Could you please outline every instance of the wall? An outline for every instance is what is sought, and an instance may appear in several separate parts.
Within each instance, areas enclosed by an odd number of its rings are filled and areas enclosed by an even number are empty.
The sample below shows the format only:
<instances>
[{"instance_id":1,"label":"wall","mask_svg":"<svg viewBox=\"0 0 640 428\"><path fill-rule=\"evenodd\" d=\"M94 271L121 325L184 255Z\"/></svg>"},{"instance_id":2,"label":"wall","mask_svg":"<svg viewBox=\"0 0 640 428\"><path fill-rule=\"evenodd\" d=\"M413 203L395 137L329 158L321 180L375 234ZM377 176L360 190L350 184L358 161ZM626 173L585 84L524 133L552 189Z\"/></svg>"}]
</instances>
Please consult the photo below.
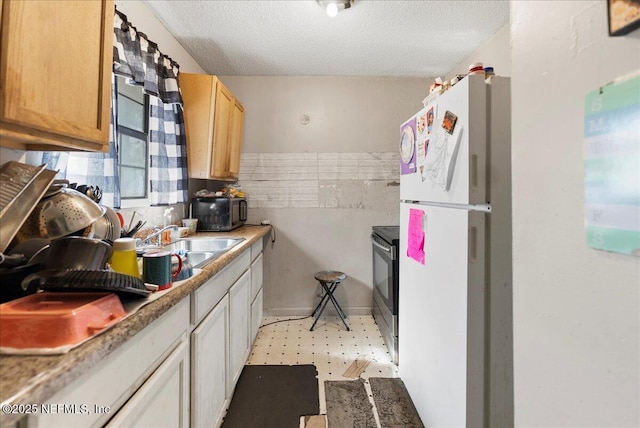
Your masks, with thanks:
<instances>
[{"instance_id":1,"label":"wall","mask_svg":"<svg viewBox=\"0 0 640 428\"><path fill-rule=\"evenodd\" d=\"M245 106L244 146L239 182L246 191L249 205L249 220L255 223L268 218L275 227L277 239L274 248L268 248L269 262L265 272L265 312L279 315L308 315L317 303L319 288L313 276L316 271L331 269L344 271L349 277L336 291L342 306L351 314L369 314L372 302L371 247L369 236L373 225L398 224L399 177L398 162L398 134L400 124L419 109L431 79L352 78L330 77L240 77L222 76L221 80Z\"/></svg>"},{"instance_id":2,"label":"wall","mask_svg":"<svg viewBox=\"0 0 640 428\"><path fill-rule=\"evenodd\" d=\"M512 78L514 313L515 411L516 427L639 427L640 258L592 250L586 244L584 213L583 127L585 94L618 77L640 69L640 29L625 37L608 38L606 1L511 1Z\"/></svg>"},{"instance_id":3,"label":"wall","mask_svg":"<svg viewBox=\"0 0 640 428\"><path fill-rule=\"evenodd\" d=\"M481 62L486 66L492 66L496 75L503 76L511 76L511 61L509 53L510 49L510 23L506 23L503 27L472 53L450 70L445 79L451 79L457 74L464 74L468 73L468 68L471 63Z\"/></svg>"}]
</instances>

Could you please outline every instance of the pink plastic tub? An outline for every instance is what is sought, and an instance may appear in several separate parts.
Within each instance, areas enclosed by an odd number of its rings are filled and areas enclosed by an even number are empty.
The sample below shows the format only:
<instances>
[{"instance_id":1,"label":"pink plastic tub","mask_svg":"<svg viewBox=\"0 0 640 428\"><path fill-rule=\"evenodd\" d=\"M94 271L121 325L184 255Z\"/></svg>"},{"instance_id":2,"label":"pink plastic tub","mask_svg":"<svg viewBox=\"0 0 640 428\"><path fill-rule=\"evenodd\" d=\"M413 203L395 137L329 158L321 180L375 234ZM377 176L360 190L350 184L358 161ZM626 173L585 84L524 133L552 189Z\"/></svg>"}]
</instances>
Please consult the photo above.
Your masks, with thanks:
<instances>
[{"instance_id":1,"label":"pink plastic tub","mask_svg":"<svg viewBox=\"0 0 640 428\"><path fill-rule=\"evenodd\" d=\"M126 315L123 307L117 295L112 293L104 293L42 292L5 303L0 306L0 346L19 349L34 348L54 348L67 345L74 345L92 336L116 323Z\"/></svg>"}]
</instances>

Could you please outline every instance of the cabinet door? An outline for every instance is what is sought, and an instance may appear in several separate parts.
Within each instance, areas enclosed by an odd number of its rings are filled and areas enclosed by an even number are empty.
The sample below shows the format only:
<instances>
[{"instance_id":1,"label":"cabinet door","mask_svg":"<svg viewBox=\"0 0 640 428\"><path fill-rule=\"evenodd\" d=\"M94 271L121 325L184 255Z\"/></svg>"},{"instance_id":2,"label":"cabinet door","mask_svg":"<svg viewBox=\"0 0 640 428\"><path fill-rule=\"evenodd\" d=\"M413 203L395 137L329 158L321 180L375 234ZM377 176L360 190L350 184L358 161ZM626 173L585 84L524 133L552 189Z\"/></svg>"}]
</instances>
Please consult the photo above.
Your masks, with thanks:
<instances>
[{"instance_id":1,"label":"cabinet door","mask_svg":"<svg viewBox=\"0 0 640 428\"><path fill-rule=\"evenodd\" d=\"M192 349L192 389L191 400L192 418L191 425L195 427L216 427L224 414L226 400L227 353L229 348L228 336L229 318L229 299L226 295L205 318L202 322L193 332L191 337Z\"/></svg>"},{"instance_id":2,"label":"cabinet door","mask_svg":"<svg viewBox=\"0 0 640 428\"><path fill-rule=\"evenodd\" d=\"M242 147L243 126L244 122L244 108L235 98L234 101L231 120L231 128L229 138L229 164L228 173L230 178L238 179L239 174L241 153Z\"/></svg>"},{"instance_id":3,"label":"cabinet door","mask_svg":"<svg viewBox=\"0 0 640 428\"><path fill-rule=\"evenodd\" d=\"M231 116L233 107L234 98L230 91L218 80L216 91L213 138L213 146L211 164L211 177L217 177L226 178L228 174L229 163L228 158L229 153L228 148Z\"/></svg>"},{"instance_id":4,"label":"cabinet door","mask_svg":"<svg viewBox=\"0 0 640 428\"><path fill-rule=\"evenodd\" d=\"M206 179L210 178L213 138L213 130L217 77L209 75L186 73L180 73L179 80L184 106L185 133L187 138L188 162L188 172L190 178Z\"/></svg>"},{"instance_id":5,"label":"cabinet door","mask_svg":"<svg viewBox=\"0 0 640 428\"><path fill-rule=\"evenodd\" d=\"M125 405L109 422L106 426L111 427L189 427L189 340L184 340L177 348L131 398Z\"/></svg>"},{"instance_id":6,"label":"cabinet door","mask_svg":"<svg viewBox=\"0 0 640 428\"><path fill-rule=\"evenodd\" d=\"M249 352L249 330L250 308L250 297L251 283L250 270L247 270L229 290L230 319L229 328L229 377L227 380L227 396L230 397L237 380L241 372Z\"/></svg>"},{"instance_id":7,"label":"cabinet door","mask_svg":"<svg viewBox=\"0 0 640 428\"><path fill-rule=\"evenodd\" d=\"M253 300L259 291L262 287L263 281L263 256L261 253L252 264L251 267L251 300Z\"/></svg>"},{"instance_id":8,"label":"cabinet door","mask_svg":"<svg viewBox=\"0 0 640 428\"><path fill-rule=\"evenodd\" d=\"M97 151L108 150L111 76L113 59L113 22L114 6L112 0L92 1L12 1L2 1L0 71L0 141L6 146L23 149L50 150L67 148Z\"/></svg>"},{"instance_id":9,"label":"cabinet door","mask_svg":"<svg viewBox=\"0 0 640 428\"><path fill-rule=\"evenodd\" d=\"M262 322L263 314L263 289L261 288L258 293L254 301L251 306L251 320L250 341L252 345L255 340Z\"/></svg>"}]
</instances>

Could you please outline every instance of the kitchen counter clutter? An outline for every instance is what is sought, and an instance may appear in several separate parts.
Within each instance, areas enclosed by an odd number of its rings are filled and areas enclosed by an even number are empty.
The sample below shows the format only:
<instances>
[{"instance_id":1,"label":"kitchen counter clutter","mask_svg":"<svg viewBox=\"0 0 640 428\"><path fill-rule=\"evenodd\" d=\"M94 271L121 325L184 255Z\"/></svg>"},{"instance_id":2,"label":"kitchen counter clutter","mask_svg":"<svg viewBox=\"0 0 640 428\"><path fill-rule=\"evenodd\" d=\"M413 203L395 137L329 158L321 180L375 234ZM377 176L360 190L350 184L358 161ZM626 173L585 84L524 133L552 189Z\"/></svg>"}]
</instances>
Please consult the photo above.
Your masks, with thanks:
<instances>
[{"instance_id":1,"label":"kitchen counter clutter","mask_svg":"<svg viewBox=\"0 0 640 428\"><path fill-rule=\"evenodd\" d=\"M81 426L110 424L153 423L154 414L175 420L176 424L198 425L206 421L220 421L224 400L229 400L262 318L262 240L270 231L270 226L244 226L233 231L221 233L197 233L196 237L245 238L240 244L202 267L202 271L137 310L106 331L69 352L61 355L0 355L0 426L11 426L25 417L28 426L48 423L37 418L52 416L57 424ZM169 393L177 392L183 402L169 415L162 411L144 411L154 404L155 396L164 386ZM215 373L216 364L224 368L222 387L211 390L212 380L200 383L192 370ZM215 399L217 393L220 405L215 414L202 414L206 406L193 406L196 399ZM224 352L227 348L230 355L211 356L209 352Z\"/></svg>"}]
</instances>

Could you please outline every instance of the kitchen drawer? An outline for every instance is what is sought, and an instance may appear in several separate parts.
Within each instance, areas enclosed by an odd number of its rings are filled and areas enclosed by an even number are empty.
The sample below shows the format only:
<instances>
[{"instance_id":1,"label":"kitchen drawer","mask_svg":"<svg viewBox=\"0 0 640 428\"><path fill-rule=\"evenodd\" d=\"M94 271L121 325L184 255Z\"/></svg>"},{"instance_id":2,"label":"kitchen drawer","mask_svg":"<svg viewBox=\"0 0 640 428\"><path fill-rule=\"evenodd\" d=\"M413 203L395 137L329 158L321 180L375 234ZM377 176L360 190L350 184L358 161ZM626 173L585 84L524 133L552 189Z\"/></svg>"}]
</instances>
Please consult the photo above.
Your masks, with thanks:
<instances>
[{"instance_id":1,"label":"kitchen drawer","mask_svg":"<svg viewBox=\"0 0 640 428\"><path fill-rule=\"evenodd\" d=\"M194 326L199 324L209 311L219 302L229 289L242 274L245 271L250 267L250 251L243 251L245 252L204 283L203 285L193 292L191 316L191 322Z\"/></svg>"},{"instance_id":2,"label":"kitchen drawer","mask_svg":"<svg viewBox=\"0 0 640 428\"><path fill-rule=\"evenodd\" d=\"M187 332L189 325L189 296L181 301L94 367L45 402L47 404L74 406L78 411L67 411L54 414L41 414L28 419L28 427L74 427L103 426L163 362L180 343L187 339ZM95 413L94 406L109 408L109 413ZM81 413L83 404L87 409L89 414Z\"/></svg>"},{"instance_id":3,"label":"kitchen drawer","mask_svg":"<svg viewBox=\"0 0 640 428\"><path fill-rule=\"evenodd\" d=\"M256 241L256 242L252 244L251 249L251 261L253 261L262 253L263 249L263 239L261 238Z\"/></svg>"}]
</instances>

